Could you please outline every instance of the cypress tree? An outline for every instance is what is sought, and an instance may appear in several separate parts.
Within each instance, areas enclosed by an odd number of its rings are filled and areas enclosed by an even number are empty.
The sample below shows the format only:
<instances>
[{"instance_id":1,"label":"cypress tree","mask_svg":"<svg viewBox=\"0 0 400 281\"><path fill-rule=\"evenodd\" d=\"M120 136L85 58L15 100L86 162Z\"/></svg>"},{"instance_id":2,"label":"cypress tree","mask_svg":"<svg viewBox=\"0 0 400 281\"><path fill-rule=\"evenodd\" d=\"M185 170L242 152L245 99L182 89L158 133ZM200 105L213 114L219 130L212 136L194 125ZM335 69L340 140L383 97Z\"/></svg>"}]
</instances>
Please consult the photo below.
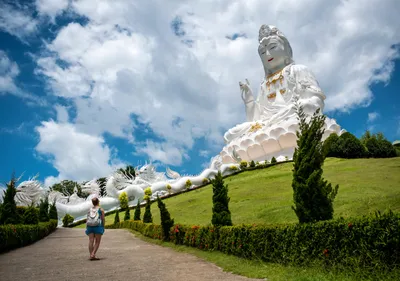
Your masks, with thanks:
<instances>
[{"instance_id":1,"label":"cypress tree","mask_svg":"<svg viewBox=\"0 0 400 281\"><path fill-rule=\"evenodd\" d=\"M151 209L151 202L149 198L147 201L147 203L145 208L145 212L143 218L143 222L146 223L151 223L153 222L152 218Z\"/></svg>"},{"instance_id":2,"label":"cypress tree","mask_svg":"<svg viewBox=\"0 0 400 281\"><path fill-rule=\"evenodd\" d=\"M215 226L231 226L232 224L231 218L231 214L229 210L229 203L230 199L228 196L228 186L224 184L223 178L220 170L215 177L211 182L213 186L213 205L212 224Z\"/></svg>"},{"instance_id":3,"label":"cypress tree","mask_svg":"<svg viewBox=\"0 0 400 281\"><path fill-rule=\"evenodd\" d=\"M45 222L49 221L49 206L48 199L47 197L43 200L41 199L39 207L39 221L41 222Z\"/></svg>"},{"instance_id":4,"label":"cypress tree","mask_svg":"<svg viewBox=\"0 0 400 281\"><path fill-rule=\"evenodd\" d=\"M171 220L170 214L167 209L165 204L157 195L157 199L158 207L160 211L161 224L163 231L163 239L166 241L170 240L169 239L169 233L171 228L174 224L174 220L172 218Z\"/></svg>"},{"instance_id":5,"label":"cypress tree","mask_svg":"<svg viewBox=\"0 0 400 281\"><path fill-rule=\"evenodd\" d=\"M119 209L117 209L115 214L114 223L115 224L119 223L120 222L119 213Z\"/></svg>"},{"instance_id":6,"label":"cypress tree","mask_svg":"<svg viewBox=\"0 0 400 281\"><path fill-rule=\"evenodd\" d=\"M124 217L124 221L130 220L130 212L129 208L126 208Z\"/></svg>"},{"instance_id":7,"label":"cypress tree","mask_svg":"<svg viewBox=\"0 0 400 281\"><path fill-rule=\"evenodd\" d=\"M18 215L17 210L16 201L15 203L16 187L16 182L17 180L13 174L11 179L9 183L6 184L7 188L4 194L2 208L0 215L0 224L16 224L20 223L22 218Z\"/></svg>"},{"instance_id":8,"label":"cypress tree","mask_svg":"<svg viewBox=\"0 0 400 281\"><path fill-rule=\"evenodd\" d=\"M323 128L326 117L317 110L311 118L309 124L306 119L306 115L301 107L297 107L297 111L299 120L299 131L297 131L297 147L295 150L293 159L294 163L292 186L293 190L294 206L291 207L295 211L300 223L320 221L332 219L333 215L333 202L338 190L338 184L333 189L331 184L322 178L323 169L322 168L325 158L323 151L322 136L324 132Z\"/></svg>"},{"instance_id":9,"label":"cypress tree","mask_svg":"<svg viewBox=\"0 0 400 281\"><path fill-rule=\"evenodd\" d=\"M135 209L134 216L134 220L141 220L140 217L141 215L140 202L138 199L137 205Z\"/></svg>"},{"instance_id":10,"label":"cypress tree","mask_svg":"<svg viewBox=\"0 0 400 281\"><path fill-rule=\"evenodd\" d=\"M49 219L54 220L58 220L57 207L56 209L55 200L51 206L50 205L49 215Z\"/></svg>"}]
</instances>

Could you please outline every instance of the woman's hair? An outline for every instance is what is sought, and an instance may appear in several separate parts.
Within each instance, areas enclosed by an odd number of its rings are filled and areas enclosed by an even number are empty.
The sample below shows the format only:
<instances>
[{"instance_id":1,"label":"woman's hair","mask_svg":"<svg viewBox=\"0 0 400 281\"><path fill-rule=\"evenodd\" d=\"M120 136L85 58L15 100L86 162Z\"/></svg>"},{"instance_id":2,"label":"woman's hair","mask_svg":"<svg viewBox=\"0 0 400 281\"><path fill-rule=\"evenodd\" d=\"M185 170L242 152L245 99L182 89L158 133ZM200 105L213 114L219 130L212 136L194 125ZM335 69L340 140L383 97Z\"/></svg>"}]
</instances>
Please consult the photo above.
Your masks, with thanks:
<instances>
[{"instance_id":1,"label":"woman's hair","mask_svg":"<svg viewBox=\"0 0 400 281\"><path fill-rule=\"evenodd\" d=\"M99 205L99 199L97 197L93 197L95 198L92 198L92 204L95 206Z\"/></svg>"}]
</instances>

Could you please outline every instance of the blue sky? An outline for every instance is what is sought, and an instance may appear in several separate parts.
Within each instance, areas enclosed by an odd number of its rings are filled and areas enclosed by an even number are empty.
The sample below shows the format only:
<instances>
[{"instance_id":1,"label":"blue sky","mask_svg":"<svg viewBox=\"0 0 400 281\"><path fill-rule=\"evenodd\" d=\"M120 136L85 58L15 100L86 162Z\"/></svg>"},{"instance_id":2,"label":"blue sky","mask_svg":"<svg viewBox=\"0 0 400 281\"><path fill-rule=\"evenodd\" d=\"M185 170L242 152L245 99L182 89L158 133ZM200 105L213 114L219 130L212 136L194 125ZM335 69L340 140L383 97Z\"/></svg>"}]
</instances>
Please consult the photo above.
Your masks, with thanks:
<instances>
[{"instance_id":1,"label":"blue sky","mask_svg":"<svg viewBox=\"0 0 400 281\"><path fill-rule=\"evenodd\" d=\"M306 14L301 14L302 8L288 0L286 4L293 8L282 14L280 6L270 5L267 10L261 1L255 1L252 6L247 6L244 1L227 9L221 4L200 3L189 5L183 1L173 1L168 8L160 9L156 1L137 7L130 1L120 1L113 6L106 1L38 0L0 3L0 135L0 182L8 181L13 170L18 176L24 171L24 179L39 173L39 180L50 184L66 178L80 181L108 175L114 168L129 164L136 165L152 160L161 172L167 166L183 174L198 174L223 147L222 136L226 130L245 120L244 109L238 89L238 81L248 77L254 90L262 78L262 67L257 54L258 27L265 23L276 25L286 34L293 48L295 61L308 66L312 69L326 95L326 113L347 130L359 137L368 129L374 132L382 132L391 142L400 138L400 99L399 20L392 10L398 3L389 1L379 5L380 13L376 12L373 1L363 8L347 3L328 4L318 0ZM368 14L375 18L376 28L369 28Z\"/></svg>"}]
</instances>

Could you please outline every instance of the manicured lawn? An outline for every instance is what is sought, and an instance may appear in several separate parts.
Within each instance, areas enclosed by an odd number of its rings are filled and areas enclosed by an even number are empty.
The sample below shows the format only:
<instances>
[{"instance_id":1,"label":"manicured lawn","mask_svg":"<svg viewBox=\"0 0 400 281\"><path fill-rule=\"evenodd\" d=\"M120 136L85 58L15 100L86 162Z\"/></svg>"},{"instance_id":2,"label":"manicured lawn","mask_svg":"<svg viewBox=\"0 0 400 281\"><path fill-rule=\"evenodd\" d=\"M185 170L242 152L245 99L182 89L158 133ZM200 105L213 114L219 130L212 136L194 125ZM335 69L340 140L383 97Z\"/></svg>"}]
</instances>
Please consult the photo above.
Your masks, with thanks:
<instances>
[{"instance_id":1,"label":"manicured lawn","mask_svg":"<svg viewBox=\"0 0 400 281\"><path fill-rule=\"evenodd\" d=\"M350 160L330 158L325 161L324 172L324 177L334 185L339 184L339 191L334 204L335 217L356 217L368 214L377 210L383 211L389 208L396 212L400 212L400 157L388 159L354 159ZM293 163L287 163L264 169L244 172L238 175L230 177L224 181L228 184L230 200L230 208L233 224L245 223L249 224L256 223L296 223L297 219L291 207L293 203L293 193L291 185ZM179 195L165 200L168 209L176 223L206 225L211 222L212 206L212 185L203 188ZM152 203L152 212L154 223L160 224L159 210L156 203ZM106 224L112 224L115 214L106 217ZM120 212L120 219L123 220L124 213ZM144 208L142 208L141 217L143 218ZM130 216L133 218L133 209Z\"/></svg>"}]
</instances>

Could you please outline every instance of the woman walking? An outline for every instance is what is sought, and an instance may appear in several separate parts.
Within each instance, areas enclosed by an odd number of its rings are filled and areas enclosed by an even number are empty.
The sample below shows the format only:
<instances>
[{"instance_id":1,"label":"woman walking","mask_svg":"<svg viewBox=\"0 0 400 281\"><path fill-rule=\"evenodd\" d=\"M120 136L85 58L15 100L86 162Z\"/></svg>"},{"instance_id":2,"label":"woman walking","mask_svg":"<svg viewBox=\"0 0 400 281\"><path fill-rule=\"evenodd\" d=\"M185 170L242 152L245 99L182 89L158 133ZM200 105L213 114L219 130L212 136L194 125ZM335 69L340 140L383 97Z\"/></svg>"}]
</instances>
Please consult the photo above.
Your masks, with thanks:
<instances>
[{"instance_id":1,"label":"woman walking","mask_svg":"<svg viewBox=\"0 0 400 281\"><path fill-rule=\"evenodd\" d=\"M99 198L93 198L92 201L93 207L89 211L87 217L87 221L86 223L87 225L85 234L89 236L89 246L90 260L100 260L96 256L97 251L100 245L101 239L104 232L105 219L104 210L99 207Z\"/></svg>"}]
</instances>

